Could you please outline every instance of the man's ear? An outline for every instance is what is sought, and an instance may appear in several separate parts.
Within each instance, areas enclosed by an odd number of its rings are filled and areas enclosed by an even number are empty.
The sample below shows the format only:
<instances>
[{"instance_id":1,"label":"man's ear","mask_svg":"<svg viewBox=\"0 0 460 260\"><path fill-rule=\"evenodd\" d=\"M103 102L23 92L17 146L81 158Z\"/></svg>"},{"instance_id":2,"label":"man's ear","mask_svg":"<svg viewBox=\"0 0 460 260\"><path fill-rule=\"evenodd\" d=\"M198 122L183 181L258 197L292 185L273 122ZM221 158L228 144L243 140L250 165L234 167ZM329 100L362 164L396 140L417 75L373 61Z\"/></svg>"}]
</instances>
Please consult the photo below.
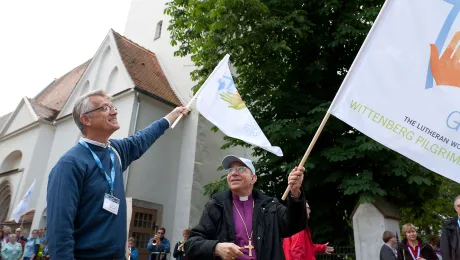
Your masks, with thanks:
<instances>
[{"instance_id":1,"label":"man's ear","mask_svg":"<svg viewBox=\"0 0 460 260\"><path fill-rule=\"evenodd\" d=\"M257 180L257 175L253 174L252 179L253 183L252 181L252 184L255 184Z\"/></svg>"},{"instance_id":2,"label":"man's ear","mask_svg":"<svg viewBox=\"0 0 460 260\"><path fill-rule=\"evenodd\" d=\"M83 115L81 115L80 118L80 122L85 126L89 126L91 125L91 121L89 116Z\"/></svg>"}]
</instances>

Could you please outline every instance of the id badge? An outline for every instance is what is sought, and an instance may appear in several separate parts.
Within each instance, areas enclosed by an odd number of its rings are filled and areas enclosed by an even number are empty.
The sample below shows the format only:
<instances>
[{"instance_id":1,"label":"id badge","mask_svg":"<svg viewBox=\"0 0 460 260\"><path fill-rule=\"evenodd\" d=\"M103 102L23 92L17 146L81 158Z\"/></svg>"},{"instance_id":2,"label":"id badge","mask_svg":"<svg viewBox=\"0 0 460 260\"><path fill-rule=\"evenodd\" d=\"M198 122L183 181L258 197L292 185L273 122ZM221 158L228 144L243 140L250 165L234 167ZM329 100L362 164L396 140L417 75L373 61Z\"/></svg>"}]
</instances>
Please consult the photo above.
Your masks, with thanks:
<instances>
[{"instance_id":1,"label":"id badge","mask_svg":"<svg viewBox=\"0 0 460 260\"><path fill-rule=\"evenodd\" d=\"M106 193L104 197L103 209L104 209L113 214L117 215L118 213L118 212L120 201L119 199L111 195Z\"/></svg>"}]
</instances>

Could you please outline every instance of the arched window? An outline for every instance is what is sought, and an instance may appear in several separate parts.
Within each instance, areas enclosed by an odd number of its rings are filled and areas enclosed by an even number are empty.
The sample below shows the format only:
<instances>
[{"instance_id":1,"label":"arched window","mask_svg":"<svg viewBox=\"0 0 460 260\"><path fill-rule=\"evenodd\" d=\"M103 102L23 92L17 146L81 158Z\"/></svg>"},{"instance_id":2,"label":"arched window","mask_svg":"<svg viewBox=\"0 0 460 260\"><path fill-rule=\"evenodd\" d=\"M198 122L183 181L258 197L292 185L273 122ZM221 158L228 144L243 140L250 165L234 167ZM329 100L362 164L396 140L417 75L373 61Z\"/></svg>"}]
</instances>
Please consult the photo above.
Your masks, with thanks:
<instances>
[{"instance_id":1,"label":"arched window","mask_svg":"<svg viewBox=\"0 0 460 260\"><path fill-rule=\"evenodd\" d=\"M0 166L0 173L2 173L14 170L20 168L20 165L22 157L22 152L18 150L11 152L3 161Z\"/></svg>"},{"instance_id":2,"label":"arched window","mask_svg":"<svg viewBox=\"0 0 460 260\"><path fill-rule=\"evenodd\" d=\"M0 222L4 222L7 220L8 214L10 208L11 200L11 186L9 182L7 181L3 181L0 185Z\"/></svg>"}]
</instances>

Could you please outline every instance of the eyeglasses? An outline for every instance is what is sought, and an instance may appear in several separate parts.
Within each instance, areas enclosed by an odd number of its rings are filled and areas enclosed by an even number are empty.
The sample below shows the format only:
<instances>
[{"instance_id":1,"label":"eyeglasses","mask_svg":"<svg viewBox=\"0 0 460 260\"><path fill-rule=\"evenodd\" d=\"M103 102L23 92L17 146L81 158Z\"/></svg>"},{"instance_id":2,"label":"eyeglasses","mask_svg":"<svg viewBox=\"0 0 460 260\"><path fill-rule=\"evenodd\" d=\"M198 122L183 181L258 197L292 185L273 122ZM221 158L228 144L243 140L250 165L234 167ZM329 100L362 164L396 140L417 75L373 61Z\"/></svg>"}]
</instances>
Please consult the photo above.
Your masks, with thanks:
<instances>
[{"instance_id":1,"label":"eyeglasses","mask_svg":"<svg viewBox=\"0 0 460 260\"><path fill-rule=\"evenodd\" d=\"M96 108L87 112L83 113L83 115L99 110L102 110L103 112L118 111L116 107L112 105L103 105L103 106Z\"/></svg>"},{"instance_id":2,"label":"eyeglasses","mask_svg":"<svg viewBox=\"0 0 460 260\"><path fill-rule=\"evenodd\" d=\"M225 168L225 172L228 174L232 174L231 173L236 170L238 174L239 173L243 173L249 168L242 166L238 166L240 167L234 167L226 169Z\"/></svg>"},{"instance_id":3,"label":"eyeglasses","mask_svg":"<svg viewBox=\"0 0 460 260\"><path fill-rule=\"evenodd\" d=\"M165 234L162 232L157 232L157 234L161 235Z\"/></svg>"}]
</instances>

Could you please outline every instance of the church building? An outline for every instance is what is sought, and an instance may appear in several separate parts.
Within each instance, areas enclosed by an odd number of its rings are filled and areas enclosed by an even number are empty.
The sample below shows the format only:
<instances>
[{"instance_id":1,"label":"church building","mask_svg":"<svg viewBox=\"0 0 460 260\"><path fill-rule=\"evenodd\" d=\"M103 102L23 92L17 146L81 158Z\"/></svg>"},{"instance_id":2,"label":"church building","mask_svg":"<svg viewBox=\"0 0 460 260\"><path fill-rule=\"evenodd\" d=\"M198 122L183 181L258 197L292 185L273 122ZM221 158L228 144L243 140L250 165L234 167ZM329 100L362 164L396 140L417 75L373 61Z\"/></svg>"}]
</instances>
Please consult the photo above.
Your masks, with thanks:
<instances>
[{"instance_id":1,"label":"church building","mask_svg":"<svg viewBox=\"0 0 460 260\"><path fill-rule=\"evenodd\" d=\"M26 234L32 229L46 227L46 201L48 177L51 169L65 152L79 141L81 135L71 116L74 103L80 95L96 89L103 89L113 95L113 103L118 109L118 121L121 127L111 138L124 138L142 129L165 115L177 106L185 106L193 95L191 88L196 84L190 78L190 74L195 68L189 57L174 57L175 48L170 43L170 33L167 29L170 18L164 12L167 0L133 0L131 6L123 35L110 29L93 56L47 86L35 98L24 97L13 111L0 117L0 225L7 225L13 228L19 227L21 223L15 223L11 214L35 179L35 187L30 199L29 210L21 219ZM146 259L146 244L159 226L166 227L166 237L174 244L182 238L182 231L197 224L208 198L203 195L203 186L219 178L224 173L217 170L223 157L228 153L247 157L251 150L239 147L225 150L219 149L224 143L222 133L210 131L213 125L194 110L173 129L169 129L140 159L134 162L124 173L124 184L127 198L132 198L132 210L129 235L136 238L142 259Z\"/></svg>"}]
</instances>

